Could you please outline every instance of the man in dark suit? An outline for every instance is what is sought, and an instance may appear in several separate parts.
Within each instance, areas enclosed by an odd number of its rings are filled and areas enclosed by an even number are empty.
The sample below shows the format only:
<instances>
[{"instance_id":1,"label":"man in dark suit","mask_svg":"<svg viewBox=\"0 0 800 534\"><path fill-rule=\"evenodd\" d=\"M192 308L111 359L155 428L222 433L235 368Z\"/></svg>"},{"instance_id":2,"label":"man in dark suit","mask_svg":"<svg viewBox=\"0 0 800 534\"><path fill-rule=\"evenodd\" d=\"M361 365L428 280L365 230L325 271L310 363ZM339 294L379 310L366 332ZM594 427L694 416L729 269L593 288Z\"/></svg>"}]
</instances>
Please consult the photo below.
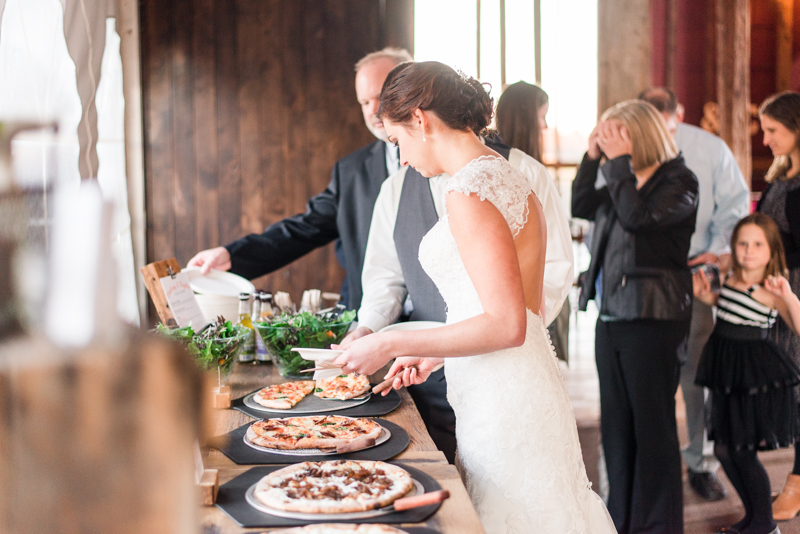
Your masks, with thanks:
<instances>
[{"instance_id":1,"label":"man in dark suit","mask_svg":"<svg viewBox=\"0 0 800 534\"><path fill-rule=\"evenodd\" d=\"M413 59L405 50L385 49L366 56L356 64L356 94L363 113L366 126L378 140L341 159L334 167L330 184L324 192L310 199L305 213L293 216L272 225L260 234L252 234L227 245L198 253L188 264L207 271L211 268L231 271L247 278L254 278L278 269L310 252L335 240L337 257L347 273L341 292L349 309L360 309L363 294L361 277L374 206L383 182L401 168L396 147L386 142L388 137L377 114L381 89L388 74L396 65ZM423 386L414 386L414 400L434 441L452 463L455 455L455 416L446 399L446 382L442 371L440 379ZM431 201L431 193L427 186L418 188L405 202L411 206ZM428 280L442 305L428 311L430 319L444 321L444 304L432 282ZM407 243L404 252L415 258L424 230ZM427 302L418 302L414 309L421 313ZM427 180L419 176L422 183L427 184Z\"/></svg>"},{"instance_id":2,"label":"man in dark suit","mask_svg":"<svg viewBox=\"0 0 800 534\"><path fill-rule=\"evenodd\" d=\"M399 159L395 148L387 143L387 135L382 123L376 117L382 85L389 72L398 64L413 60L409 53L403 49L387 48L366 56L356 64L355 89L367 128L378 140L339 160L334 167L331 181L326 190L310 199L305 212L285 219L270 226L262 234L251 234L229 244L200 252L189 261L188 266L200 267L204 273L212 269L227 270L250 279L275 271L317 248L336 240L336 256L347 272L342 288L342 296L348 308L358 310L362 298L361 275L365 250L375 202L383 181L399 169Z\"/></svg>"}]
</instances>

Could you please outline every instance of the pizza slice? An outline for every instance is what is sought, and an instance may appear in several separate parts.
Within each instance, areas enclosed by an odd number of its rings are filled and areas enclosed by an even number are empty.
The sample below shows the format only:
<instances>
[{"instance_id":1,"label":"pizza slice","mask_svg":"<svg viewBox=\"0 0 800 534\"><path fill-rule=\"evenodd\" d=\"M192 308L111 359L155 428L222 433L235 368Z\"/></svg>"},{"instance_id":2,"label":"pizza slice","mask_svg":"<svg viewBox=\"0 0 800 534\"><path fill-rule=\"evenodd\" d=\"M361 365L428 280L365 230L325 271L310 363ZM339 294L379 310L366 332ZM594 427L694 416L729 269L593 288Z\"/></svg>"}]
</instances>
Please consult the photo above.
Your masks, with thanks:
<instances>
[{"instance_id":1,"label":"pizza slice","mask_svg":"<svg viewBox=\"0 0 800 534\"><path fill-rule=\"evenodd\" d=\"M314 391L315 384L314 381L298 381L296 382L287 382L266 387L257 392L253 399L257 403L266 407L276 409L290 409L305 397Z\"/></svg>"},{"instance_id":2,"label":"pizza slice","mask_svg":"<svg viewBox=\"0 0 800 534\"><path fill-rule=\"evenodd\" d=\"M339 375L333 378L317 380L314 392L315 396L322 398L329 398L341 400L346 400L358 397L370 391L371 386L367 375L353 373L345 375Z\"/></svg>"}]
</instances>

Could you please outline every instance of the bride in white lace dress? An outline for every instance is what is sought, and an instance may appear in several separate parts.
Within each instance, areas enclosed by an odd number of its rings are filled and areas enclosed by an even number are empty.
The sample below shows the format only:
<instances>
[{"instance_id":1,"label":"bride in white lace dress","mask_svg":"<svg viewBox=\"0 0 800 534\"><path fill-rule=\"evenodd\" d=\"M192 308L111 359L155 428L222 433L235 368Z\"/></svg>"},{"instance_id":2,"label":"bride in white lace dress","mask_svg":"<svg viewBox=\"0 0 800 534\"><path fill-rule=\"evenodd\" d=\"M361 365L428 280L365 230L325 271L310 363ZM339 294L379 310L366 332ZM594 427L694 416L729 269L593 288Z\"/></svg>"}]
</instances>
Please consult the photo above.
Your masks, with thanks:
<instances>
[{"instance_id":1,"label":"bride in white lace dress","mask_svg":"<svg viewBox=\"0 0 800 534\"><path fill-rule=\"evenodd\" d=\"M616 532L603 503L589 487L571 405L541 316L546 228L542 209L526 178L480 141L478 135L491 120L492 101L480 83L436 62L402 64L389 74L381 96L380 114L390 139L399 145L401 163L412 165L426 177L446 172L452 176L446 189L446 212L421 242L419 256L421 264L437 286L447 305L447 326L435 330L376 334L355 340L338 360L347 372L374 373L393 358L397 358L388 376L396 375L395 388L422 383L436 366L444 363L450 402L456 414L457 455L468 490L487 533L607 534Z\"/></svg>"}]
</instances>

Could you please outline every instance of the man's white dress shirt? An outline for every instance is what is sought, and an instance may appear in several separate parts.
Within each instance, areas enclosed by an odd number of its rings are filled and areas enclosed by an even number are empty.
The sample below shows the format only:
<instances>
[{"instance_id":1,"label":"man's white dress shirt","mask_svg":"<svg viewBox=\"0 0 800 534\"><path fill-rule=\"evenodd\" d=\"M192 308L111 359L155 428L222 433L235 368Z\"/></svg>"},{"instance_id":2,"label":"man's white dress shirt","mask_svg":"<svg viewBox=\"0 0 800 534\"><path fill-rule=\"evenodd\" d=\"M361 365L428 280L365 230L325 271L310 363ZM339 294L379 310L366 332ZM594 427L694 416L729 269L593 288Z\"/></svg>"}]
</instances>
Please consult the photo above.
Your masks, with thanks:
<instances>
[{"instance_id":1,"label":"man's white dress shirt","mask_svg":"<svg viewBox=\"0 0 800 534\"><path fill-rule=\"evenodd\" d=\"M407 291L393 236L403 184L407 167L403 167L384 182L375 204L365 255L362 277L363 295L361 307L358 312L359 326L365 326L376 332L382 328L397 321L401 314L407 295ZM544 285L546 320L547 325L557 316L573 282L573 264L572 243L567 213L563 205L554 181L541 163L519 150L511 148L508 162L523 173L529 180L532 190L542 205L547 225L547 242L545 260ZM428 179L436 211L439 216L444 212L445 190L449 175L444 174Z\"/></svg>"}]
</instances>

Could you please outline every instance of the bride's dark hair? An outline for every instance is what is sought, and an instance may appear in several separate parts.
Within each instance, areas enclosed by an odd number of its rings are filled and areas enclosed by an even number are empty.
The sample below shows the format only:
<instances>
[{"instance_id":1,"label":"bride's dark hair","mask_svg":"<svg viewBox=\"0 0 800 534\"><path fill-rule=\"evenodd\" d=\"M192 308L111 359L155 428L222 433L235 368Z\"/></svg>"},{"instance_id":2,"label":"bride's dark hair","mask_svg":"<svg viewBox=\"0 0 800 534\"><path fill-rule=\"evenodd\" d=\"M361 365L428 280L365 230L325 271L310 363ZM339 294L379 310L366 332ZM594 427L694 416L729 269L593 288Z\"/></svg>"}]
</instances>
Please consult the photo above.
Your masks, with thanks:
<instances>
[{"instance_id":1,"label":"bride's dark hair","mask_svg":"<svg viewBox=\"0 0 800 534\"><path fill-rule=\"evenodd\" d=\"M493 111L493 100L480 82L441 63L440 62L409 62L400 64L390 72L382 88L378 117L400 124L406 123L410 120L415 109L433 112L448 127L457 130L469 130L478 135L490 124Z\"/></svg>"}]
</instances>

